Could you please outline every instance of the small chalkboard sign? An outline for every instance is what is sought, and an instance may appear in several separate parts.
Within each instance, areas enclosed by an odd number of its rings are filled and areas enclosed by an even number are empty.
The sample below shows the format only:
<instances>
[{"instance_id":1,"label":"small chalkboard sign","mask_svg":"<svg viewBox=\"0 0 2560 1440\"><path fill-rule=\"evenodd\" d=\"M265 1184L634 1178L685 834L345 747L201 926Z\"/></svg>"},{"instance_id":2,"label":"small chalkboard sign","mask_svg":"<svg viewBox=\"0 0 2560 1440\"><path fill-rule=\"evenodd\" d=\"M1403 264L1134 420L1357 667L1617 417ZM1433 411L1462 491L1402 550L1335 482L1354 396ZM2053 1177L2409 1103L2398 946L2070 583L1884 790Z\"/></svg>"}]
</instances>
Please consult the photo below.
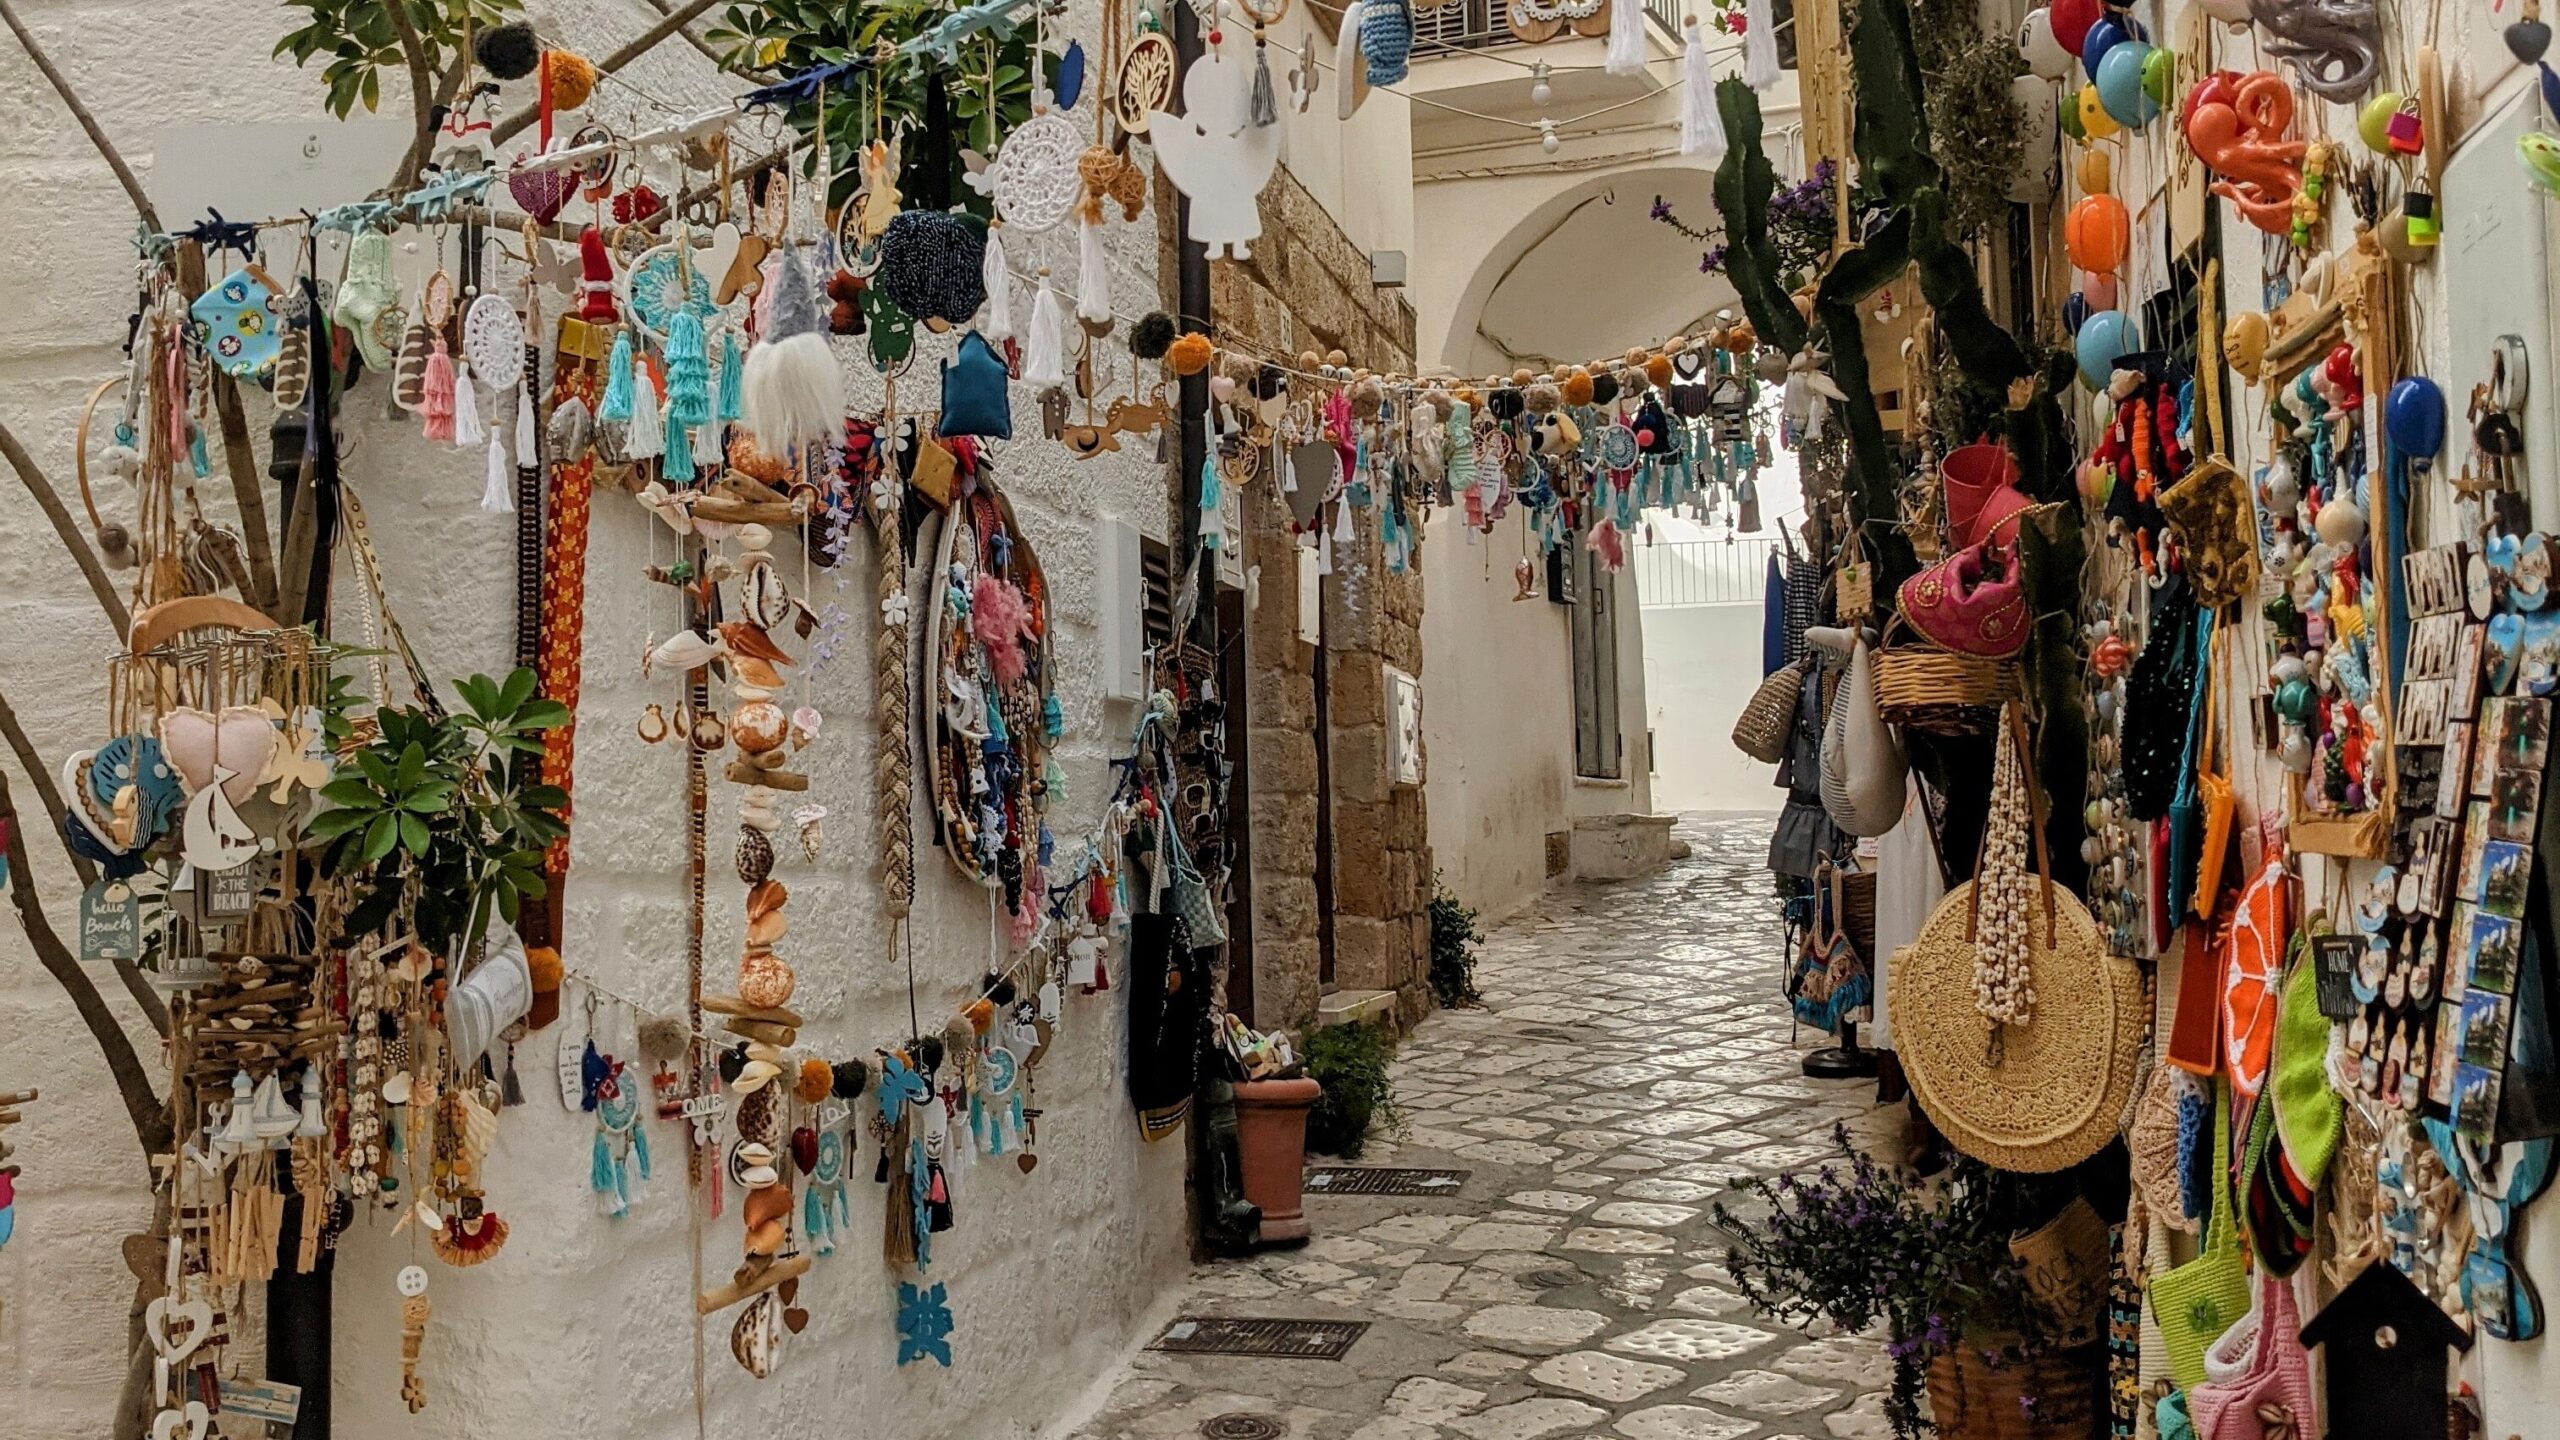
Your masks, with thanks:
<instances>
[{"instance_id":1,"label":"small chalkboard sign","mask_svg":"<svg viewBox=\"0 0 2560 1440\"><path fill-rule=\"evenodd\" d=\"M2352 992L2353 975L2365 944L2363 937L2351 934L2316 937L2313 943L2317 1002L2321 1015L2335 1021L2351 1020L2360 1009Z\"/></svg>"}]
</instances>

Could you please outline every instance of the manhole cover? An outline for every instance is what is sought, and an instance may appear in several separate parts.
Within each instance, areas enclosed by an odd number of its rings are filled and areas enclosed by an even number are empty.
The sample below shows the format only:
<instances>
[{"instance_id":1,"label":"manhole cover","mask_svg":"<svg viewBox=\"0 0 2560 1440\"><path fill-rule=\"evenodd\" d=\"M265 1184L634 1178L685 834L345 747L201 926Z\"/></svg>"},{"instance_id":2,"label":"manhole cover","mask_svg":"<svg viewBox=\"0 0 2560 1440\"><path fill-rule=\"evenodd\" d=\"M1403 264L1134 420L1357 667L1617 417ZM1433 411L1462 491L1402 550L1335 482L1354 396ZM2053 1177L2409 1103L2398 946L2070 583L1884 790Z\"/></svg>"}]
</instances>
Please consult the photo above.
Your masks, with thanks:
<instances>
[{"instance_id":1,"label":"manhole cover","mask_svg":"<svg viewBox=\"0 0 2560 1440\"><path fill-rule=\"evenodd\" d=\"M1367 1322L1348 1322L1184 1316L1174 1321L1147 1348L1167 1353L1340 1360L1369 1327Z\"/></svg>"},{"instance_id":2,"label":"manhole cover","mask_svg":"<svg viewBox=\"0 0 2560 1440\"><path fill-rule=\"evenodd\" d=\"M1471 1172L1457 1169L1333 1166L1318 1166L1307 1169L1303 1185L1306 1191L1338 1195L1423 1196L1442 1195L1455 1196Z\"/></svg>"},{"instance_id":3,"label":"manhole cover","mask_svg":"<svg viewBox=\"0 0 2560 1440\"><path fill-rule=\"evenodd\" d=\"M1199 1433L1208 1440L1275 1440L1283 1434L1283 1428L1269 1417L1247 1413L1231 1413L1209 1419L1201 1425Z\"/></svg>"},{"instance_id":4,"label":"manhole cover","mask_svg":"<svg viewBox=\"0 0 2560 1440\"><path fill-rule=\"evenodd\" d=\"M1525 1272L1517 1276L1519 1283L1533 1289L1549 1290L1566 1288L1583 1283L1588 1278L1580 1269L1564 1268L1553 1268Z\"/></svg>"}]
</instances>

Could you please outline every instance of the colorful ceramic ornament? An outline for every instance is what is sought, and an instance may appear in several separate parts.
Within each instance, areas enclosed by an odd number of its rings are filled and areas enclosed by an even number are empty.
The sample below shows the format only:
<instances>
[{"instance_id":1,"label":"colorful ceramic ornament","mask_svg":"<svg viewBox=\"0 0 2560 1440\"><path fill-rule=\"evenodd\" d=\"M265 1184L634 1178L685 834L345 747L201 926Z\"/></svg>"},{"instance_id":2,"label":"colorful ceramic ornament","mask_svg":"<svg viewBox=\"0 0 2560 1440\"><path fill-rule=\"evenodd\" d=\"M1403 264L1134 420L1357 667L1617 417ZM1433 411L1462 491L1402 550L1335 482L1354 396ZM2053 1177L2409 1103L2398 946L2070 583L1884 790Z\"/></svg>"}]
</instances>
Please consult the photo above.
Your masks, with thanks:
<instances>
[{"instance_id":1,"label":"colorful ceramic ornament","mask_svg":"<svg viewBox=\"0 0 2560 1440\"><path fill-rule=\"evenodd\" d=\"M2063 79L2068 73L2074 56L2054 32L2052 11L2041 7L2029 11L2020 25L2017 37L2020 52L2033 75L2048 81Z\"/></svg>"},{"instance_id":2,"label":"colorful ceramic ornament","mask_svg":"<svg viewBox=\"0 0 2560 1440\"><path fill-rule=\"evenodd\" d=\"M2302 88L2323 100L2351 104L2374 82L2381 60L2381 16L2376 0L2250 0L2251 16L2265 35L2265 52L2291 65Z\"/></svg>"},{"instance_id":3,"label":"colorful ceramic ornament","mask_svg":"<svg viewBox=\"0 0 2560 1440\"><path fill-rule=\"evenodd\" d=\"M1212 49L1193 62L1183 79L1184 115L1176 116L1159 109L1149 112L1147 130L1162 168L1190 200L1190 238L1205 245L1211 258L1250 259L1250 243L1262 233L1257 197L1277 164L1285 127L1253 124L1248 67Z\"/></svg>"},{"instance_id":4,"label":"colorful ceramic ornament","mask_svg":"<svg viewBox=\"0 0 2560 1440\"><path fill-rule=\"evenodd\" d=\"M2295 108L2289 86L2272 72L2260 71L2243 76L2227 72L2211 77L2189 94L2183 128L2192 151L2217 177L2212 190L2230 201L2252 225L2270 234L2287 235L2292 232L2296 197L2302 192L2306 141L2288 138Z\"/></svg>"},{"instance_id":5,"label":"colorful ceramic ornament","mask_svg":"<svg viewBox=\"0 0 2560 1440\"><path fill-rule=\"evenodd\" d=\"M2103 141L2119 133L2122 127L2106 109L2094 83L2083 85L2078 95L2078 106L2081 125L2090 141Z\"/></svg>"},{"instance_id":6,"label":"colorful ceramic ornament","mask_svg":"<svg viewBox=\"0 0 2560 1440\"><path fill-rule=\"evenodd\" d=\"M2075 352L2082 380L2094 390L2104 390L2114 369L2116 358L2137 347L2131 322L2122 311L2109 310L2089 316L2075 338Z\"/></svg>"},{"instance_id":7,"label":"colorful ceramic ornament","mask_svg":"<svg viewBox=\"0 0 2560 1440\"><path fill-rule=\"evenodd\" d=\"M2128 40L2111 48L2101 60L2094 81L2103 105L2111 117L2130 129L2141 129L2156 119L2161 106L2145 87L2151 57L2158 52L2144 42Z\"/></svg>"},{"instance_id":8,"label":"colorful ceramic ornament","mask_svg":"<svg viewBox=\"0 0 2560 1440\"><path fill-rule=\"evenodd\" d=\"M2082 270L2097 273L2112 273L2124 262L2130 241L2130 217L2123 200L2112 195L2096 194L2085 197L2073 206L2066 220L2066 246L2072 263Z\"/></svg>"}]
</instances>

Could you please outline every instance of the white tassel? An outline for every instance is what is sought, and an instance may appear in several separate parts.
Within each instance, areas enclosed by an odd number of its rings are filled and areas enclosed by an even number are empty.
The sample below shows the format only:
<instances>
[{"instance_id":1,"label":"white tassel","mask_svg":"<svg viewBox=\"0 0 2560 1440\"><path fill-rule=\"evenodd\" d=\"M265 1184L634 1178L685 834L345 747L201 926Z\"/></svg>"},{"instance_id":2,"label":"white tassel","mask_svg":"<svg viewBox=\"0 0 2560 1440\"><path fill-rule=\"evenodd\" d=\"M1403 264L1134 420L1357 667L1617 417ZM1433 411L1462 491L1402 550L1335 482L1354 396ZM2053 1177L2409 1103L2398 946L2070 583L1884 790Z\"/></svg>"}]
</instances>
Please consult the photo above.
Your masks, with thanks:
<instances>
[{"instance_id":1,"label":"white tassel","mask_svg":"<svg viewBox=\"0 0 2560 1440\"><path fill-rule=\"evenodd\" d=\"M1037 389L1063 385L1066 381L1063 367L1064 323L1060 303L1044 271L1035 303L1021 379L1024 383Z\"/></svg>"},{"instance_id":2,"label":"white tassel","mask_svg":"<svg viewBox=\"0 0 2560 1440\"><path fill-rule=\"evenodd\" d=\"M1351 517L1351 506L1347 497L1336 502L1336 521L1332 537L1339 543L1346 545L1352 543L1355 537Z\"/></svg>"},{"instance_id":3,"label":"white tassel","mask_svg":"<svg viewBox=\"0 0 2560 1440\"><path fill-rule=\"evenodd\" d=\"M1753 91L1766 92L1780 81L1783 72L1780 67L1772 0L1746 0L1742 79Z\"/></svg>"},{"instance_id":4,"label":"white tassel","mask_svg":"<svg viewBox=\"0 0 2560 1440\"><path fill-rule=\"evenodd\" d=\"M1646 20L1644 0L1611 0L1610 27L1604 65L1605 72L1615 77L1641 74L1645 68L1645 36Z\"/></svg>"},{"instance_id":5,"label":"white tassel","mask_svg":"<svg viewBox=\"0 0 2560 1440\"><path fill-rule=\"evenodd\" d=\"M747 353L742 381L742 420L761 445L771 452L829 439L843 423L846 404L842 371L824 333L814 331L760 342Z\"/></svg>"},{"instance_id":6,"label":"white tassel","mask_svg":"<svg viewBox=\"0 0 2560 1440\"><path fill-rule=\"evenodd\" d=\"M984 250L982 281L987 297L981 330L990 340L1000 341L1014 335L1012 277L1001 237L1002 225L989 226Z\"/></svg>"},{"instance_id":7,"label":"white tassel","mask_svg":"<svg viewBox=\"0 0 2560 1440\"><path fill-rule=\"evenodd\" d=\"M458 448L475 447L488 438L478 412L476 397L476 382L466 363L456 360L453 417L453 443Z\"/></svg>"},{"instance_id":8,"label":"white tassel","mask_svg":"<svg viewBox=\"0 0 2560 1440\"><path fill-rule=\"evenodd\" d=\"M524 468L534 468L539 465L538 443L539 427L531 394L532 383L529 372L527 379L518 386L515 428L515 452L517 466Z\"/></svg>"},{"instance_id":9,"label":"white tassel","mask_svg":"<svg viewBox=\"0 0 2560 1440\"><path fill-rule=\"evenodd\" d=\"M633 411L625 452L635 460L659 457L664 451L664 436L659 392L644 368L635 369Z\"/></svg>"},{"instance_id":10,"label":"white tassel","mask_svg":"<svg viewBox=\"0 0 2560 1440\"><path fill-rule=\"evenodd\" d=\"M500 436L491 433L487 443L487 476L481 503L482 511L492 513L513 513L516 508L513 497L513 471L510 465L506 448Z\"/></svg>"},{"instance_id":11,"label":"white tassel","mask_svg":"<svg viewBox=\"0 0 2560 1440\"><path fill-rule=\"evenodd\" d=\"M1719 165L1729 146L1717 109L1712 68L1706 52L1699 22L1693 17L1686 22L1681 79L1681 154L1700 157L1709 168Z\"/></svg>"},{"instance_id":12,"label":"white tassel","mask_svg":"<svg viewBox=\"0 0 2560 1440\"><path fill-rule=\"evenodd\" d=\"M1359 87L1355 80L1360 64L1357 47L1359 34L1366 7L1362 0L1356 0L1342 12L1333 69L1337 84L1339 120L1347 121L1353 117L1358 101Z\"/></svg>"},{"instance_id":13,"label":"white tassel","mask_svg":"<svg viewBox=\"0 0 2560 1440\"><path fill-rule=\"evenodd\" d=\"M1080 223L1077 313L1083 319L1100 325L1112 318L1109 270L1101 237L1102 227L1098 220Z\"/></svg>"}]
</instances>

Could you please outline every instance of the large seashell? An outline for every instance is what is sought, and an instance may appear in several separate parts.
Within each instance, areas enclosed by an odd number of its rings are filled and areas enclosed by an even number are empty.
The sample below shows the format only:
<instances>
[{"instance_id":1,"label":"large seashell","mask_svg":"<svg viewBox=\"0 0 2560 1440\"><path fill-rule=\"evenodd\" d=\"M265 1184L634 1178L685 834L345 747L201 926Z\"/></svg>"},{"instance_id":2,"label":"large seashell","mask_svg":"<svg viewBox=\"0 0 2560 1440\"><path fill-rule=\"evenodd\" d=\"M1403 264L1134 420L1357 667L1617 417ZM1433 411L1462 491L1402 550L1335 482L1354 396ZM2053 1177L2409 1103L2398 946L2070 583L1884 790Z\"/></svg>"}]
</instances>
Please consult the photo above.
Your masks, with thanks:
<instances>
[{"instance_id":1,"label":"large seashell","mask_svg":"<svg viewBox=\"0 0 2560 1440\"><path fill-rule=\"evenodd\" d=\"M761 1009L779 1008L788 1005L796 985L796 979L790 967L769 950L757 949L748 952L741 962L739 973L739 996L746 1004Z\"/></svg>"},{"instance_id":2,"label":"large seashell","mask_svg":"<svg viewBox=\"0 0 2560 1440\"><path fill-rule=\"evenodd\" d=\"M770 876L775 857L770 841L760 830L742 827L736 849L735 864L740 880L750 886L759 884Z\"/></svg>"},{"instance_id":3,"label":"large seashell","mask_svg":"<svg viewBox=\"0 0 2560 1440\"><path fill-rule=\"evenodd\" d=\"M732 736L742 751L751 754L760 754L779 748L789 736L789 720L782 708L770 701L754 701L739 706L730 718L729 724Z\"/></svg>"},{"instance_id":4,"label":"large seashell","mask_svg":"<svg viewBox=\"0 0 2560 1440\"><path fill-rule=\"evenodd\" d=\"M746 616L766 630L786 622L790 614L788 591L775 566L768 562L757 562L748 568L742 587L742 608Z\"/></svg>"},{"instance_id":5,"label":"large seashell","mask_svg":"<svg viewBox=\"0 0 2560 1440\"><path fill-rule=\"evenodd\" d=\"M720 647L696 631L688 630L679 632L662 642L651 651L644 666L644 673L663 668L680 672L688 672L706 665L720 654Z\"/></svg>"}]
</instances>

